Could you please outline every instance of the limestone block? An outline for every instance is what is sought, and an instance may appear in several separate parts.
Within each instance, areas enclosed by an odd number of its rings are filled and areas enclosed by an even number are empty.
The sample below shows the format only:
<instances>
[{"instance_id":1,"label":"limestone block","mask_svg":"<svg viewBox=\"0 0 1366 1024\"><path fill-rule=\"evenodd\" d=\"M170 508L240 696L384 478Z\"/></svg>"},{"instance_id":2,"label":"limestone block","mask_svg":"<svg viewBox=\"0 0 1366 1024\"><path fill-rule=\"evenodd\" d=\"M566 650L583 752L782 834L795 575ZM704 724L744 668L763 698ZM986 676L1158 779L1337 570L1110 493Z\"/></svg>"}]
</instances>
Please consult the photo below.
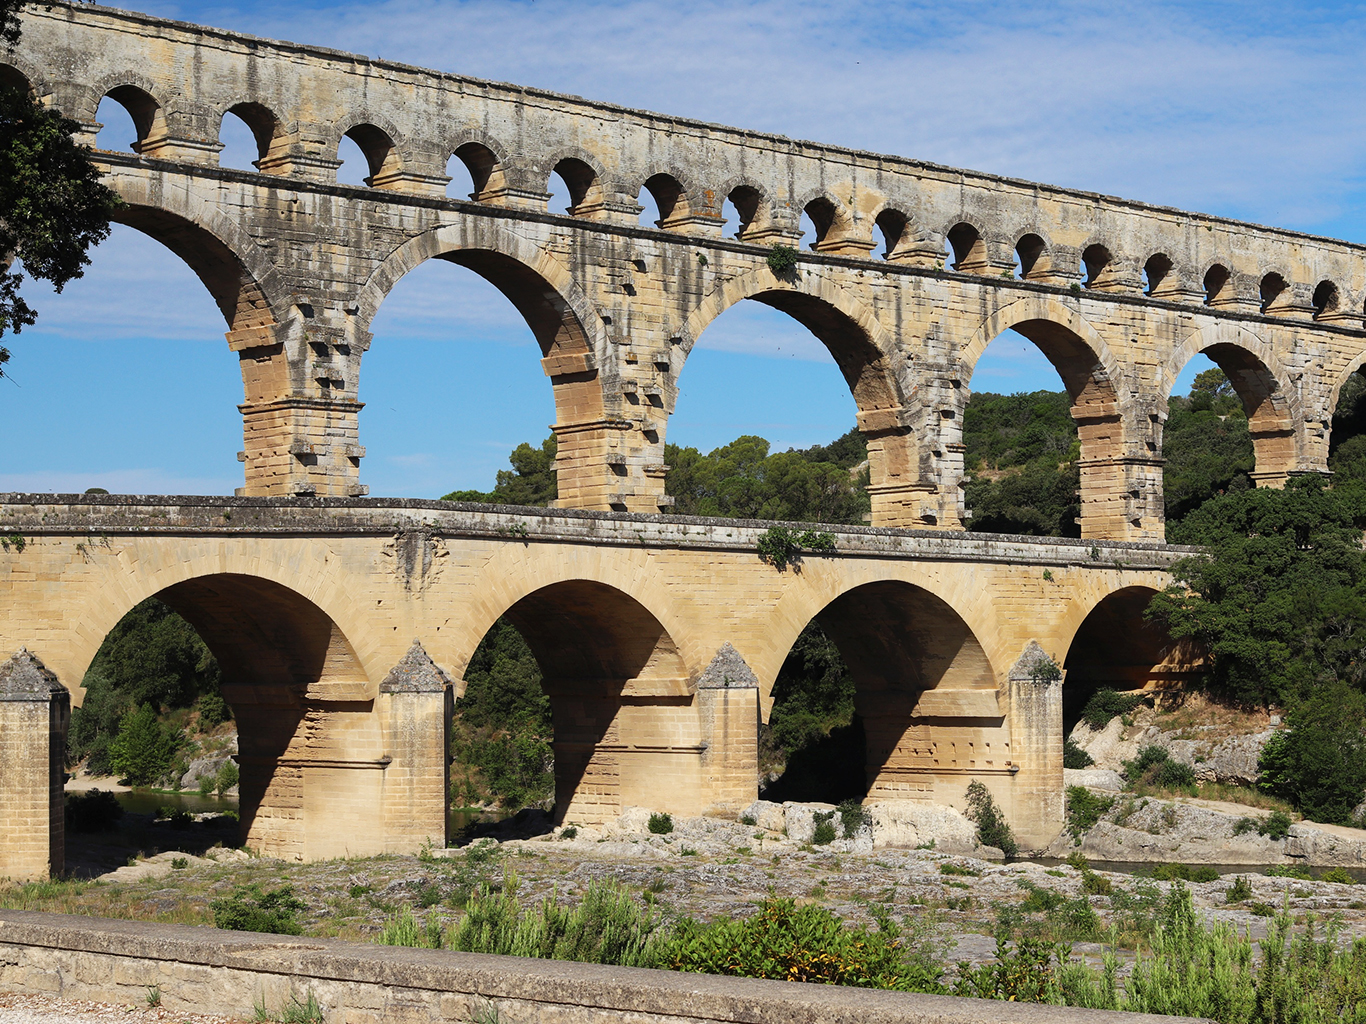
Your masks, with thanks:
<instances>
[{"instance_id":1,"label":"limestone block","mask_svg":"<svg viewBox=\"0 0 1366 1024\"><path fill-rule=\"evenodd\" d=\"M878 801L865 806L873 819L873 846L915 848L933 842L936 852L977 854L976 825L954 808L924 801Z\"/></svg>"},{"instance_id":2,"label":"limestone block","mask_svg":"<svg viewBox=\"0 0 1366 1024\"><path fill-rule=\"evenodd\" d=\"M783 806L785 827L789 838L798 843L808 843L812 841L816 825L815 818L816 813L827 813L835 811L835 805L822 803L805 803L785 802Z\"/></svg>"},{"instance_id":3,"label":"limestone block","mask_svg":"<svg viewBox=\"0 0 1366 1024\"><path fill-rule=\"evenodd\" d=\"M782 832L786 826L785 810L783 804L761 800L756 800L742 811L742 817L748 817L753 819L756 826L771 832Z\"/></svg>"},{"instance_id":4,"label":"limestone block","mask_svg":"<svg viewBox=\"0 0 1366 1024\"><path fill-rule=\"evenodd\" d=\"M1065 787L1078 786L1116 792L1122 791L1124 787L1124 777L1118 772L1111 769L1093 768L1082 769L1063 769Z\"/></svg>"}]
</instances>

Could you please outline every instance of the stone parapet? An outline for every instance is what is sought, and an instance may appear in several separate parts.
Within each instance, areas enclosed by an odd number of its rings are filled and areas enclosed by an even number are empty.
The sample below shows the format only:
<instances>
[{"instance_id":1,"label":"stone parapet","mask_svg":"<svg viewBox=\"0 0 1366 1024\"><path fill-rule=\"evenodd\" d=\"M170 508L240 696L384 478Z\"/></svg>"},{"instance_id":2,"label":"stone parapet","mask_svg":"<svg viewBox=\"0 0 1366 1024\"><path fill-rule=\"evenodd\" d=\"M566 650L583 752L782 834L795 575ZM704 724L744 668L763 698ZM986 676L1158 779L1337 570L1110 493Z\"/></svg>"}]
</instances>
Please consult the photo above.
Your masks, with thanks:
<instances>
[{"instance_id":1,"label":"stone parapet","mask_svg":"<svg viewBox=\"0 0 1366 1024\"><path fill-rule=\"evenodd\" d=\"M199 1012L251 1019L261 1004L272 1013L312 993L327 1020L343 1020L350 1024L429 1024L498 1018L511 1022L553 1020L561 1024L744 1024L779 1020L792 1024L1175 1024L1193 1019L907 993L373 945L303 937L289 937L17 911L0 911L0 986L10 990L125 1004L142 1004L149 986L158 985L162 1007L171 1012Z\"/></svg>"}]
</instances>

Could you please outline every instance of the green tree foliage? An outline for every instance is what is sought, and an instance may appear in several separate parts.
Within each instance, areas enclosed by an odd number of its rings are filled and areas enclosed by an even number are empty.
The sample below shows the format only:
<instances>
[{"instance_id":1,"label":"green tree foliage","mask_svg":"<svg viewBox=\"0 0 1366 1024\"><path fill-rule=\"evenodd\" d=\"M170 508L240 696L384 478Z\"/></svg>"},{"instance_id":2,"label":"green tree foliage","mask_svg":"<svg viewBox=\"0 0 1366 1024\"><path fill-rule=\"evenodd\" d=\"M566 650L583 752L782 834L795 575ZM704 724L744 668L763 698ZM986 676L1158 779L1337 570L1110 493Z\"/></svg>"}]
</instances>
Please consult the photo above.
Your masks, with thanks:
<instances>
[{"instance_id":1,"label":"green tree foliage","mask_svg":"<svg viewBox=\"0 0 1366 1024\"><path fill-rule=\"evenodd\" d=\"M1319 477L1293 478L1283 490L1259 489L1224 495L1206 503L1173 528L1173 541L1206 545L1208 554L1180 561L1173 570L1177 583L1153 600L1149 613L1165 624L1173 637L1201 641L1211 656L1210 686L1218 693L1240 703L1286 705L1336 677L1360 689L1366 678L1366 559L1360 541L1365 519L1361 491L1350 486L1328 490Z\"/></svg>"},{"instance_id":2,"label":"green tree foliage","mask_svg":"<svg viewBox=\"0 0 1366 1024\"><path fill-rule=\"evenodd\" d=\"M183 744L184 737L180 730L160 720L155 710L147 703L129 711L121 718L117 734L109 743L109 758L114 773L127 784L138 786L150 785L158 781L169 772L177 752Z\"/></svg>"},{"instance_id":3,"label":"green tree foliage","mask_svg":"<svg viewBox=\"0 0 1366 1024\"><path fill-rule=\"evenodd\" d=\"M1362 731L1366 718L1366 695L1341 681L1336 680L1311 691L1291 709L1287 717L1289 729L1276 733L1264 748L1259 761L1259 788L1292 801L1305 817L1318 822L1353 825L1353 811L1366 792L1366 737Z\"/></svg>"},{"instance_id":4,"label":"green tree foliage","mask_svg":"<svg viewBox=\"0 0 1366 1024\"><path fill-rule=\"evenodd\" d=\"M972 515L968 526L976 531L1055 536L1079 536L1077 492L1079 444L1067 392L1038 392L1007 395L984 393L971 396L964 414L963 433L966 475L965 502Z\"/></svg>"},{"instance_id":5,"label":"green tree foliage","mask_svg":"<svg viewBox=\"0 0 1366 1024\"><path fill-rule=\"evenodd\" d=\"M0 231L0 256L17 256L30 275L50 282L59 293L70 280L80 277L89 261L87 250L108 236L110 217L120 204L118 197L98 180L99 173L89 159L89 150L76 145L73 138L79 124L41 106L21 85L0 83ZM8 267L0 271L0 337L35 323L37 314L20 296L23 274ZM11 47L19 40L21 1L0 0L0 37ZM0 372L10 353L0 346Z\"/></svg>"},{"instance_id":6,"label":"green tree foliage","mask_svg":"<svg viewBox=\"0 0 1366 1024\"><path fill-rule=\"evenodd\" d=\"M490 493L471 490L453 491L440 500L543 507L548 506L557 498L555 461L557 449L557 439L553 433L537 448L525 442L516 447L508 457L513 469L498 471L494 488Z\"/></svg>"},{"instance_id":7,"label":"green tree foliage","mask_svg":"<svg viewBox=\"0 0 1366 1024\"><path fill-rule=\"evenodd\" d=\"M452 736L453 775L464 771L463 780L456 780L456 798L465 802L494 802L510 809L547 799L554 787L551 706L541 687L541 673L532 653L519 632L506 619L499 619L478 646L466 671L466 691L457 704Z\"/></svg>"},{"instance_id":8,"label":"green tree foliage","mask_svg":"<svg viewBox=\"0 0 1366 1024\"><path fill-rule=\"evenodd\" d=\"M1214 368L1196 375L1189 397L1173 397L1169 403L1169 417L1163 433L1165 515L1169 523L1177 522L1215 495L1248 490L1252 485L1250 474L1254 466L1253 445L1242 403L1222 369Z\"/></svg>"},{"instance_id":9,"label":"green tree foliage","mask_svg":"<svg viewBox=\"0 0 1366 1024\"><path fill-rule=\"evenodd\" d=\"M74 711L69 736L69 755L73 761L89 756L89 770L97 775L113 770L109 755L111 741L117 736L122 718L132 709L148 705L157 711L191 707L202 696L213 715L227 715L219 690L220 670L212 654L189 623L157 599L148 599L131 610L105 638L82 682L88 691L82 707Z\"/></svg>"},{"instance_id":10,"label":"green tree foliage","mask_svg":"<svg viewBox=\"0 0 1366 1024\"><path fill-rule=\"evenodd\" d=\"M675 498L676 514L790 521L862 524L870 507L867 491L866 443L858 431L851 431L830 445L770 454L769 442L756 436L744 436L703 456L697 449L666 445L665 461L671 468L666 480L666 492Z\"/></svg>"},{"instance_id":11,"label":"green tree foliage","mask_svg":"<svg viewBox=\"0 0 1366 1024\"><path fill-rule=\"evenodd\" d=\"M287 885L265 892L258 882L239 887L231 895L213 900L211 904L215 926L223 929L294 935L302 934L302 927L296 919L297 913L307 908L305 903L294 895L292 886Z\"/></svg>"}]
</instances>

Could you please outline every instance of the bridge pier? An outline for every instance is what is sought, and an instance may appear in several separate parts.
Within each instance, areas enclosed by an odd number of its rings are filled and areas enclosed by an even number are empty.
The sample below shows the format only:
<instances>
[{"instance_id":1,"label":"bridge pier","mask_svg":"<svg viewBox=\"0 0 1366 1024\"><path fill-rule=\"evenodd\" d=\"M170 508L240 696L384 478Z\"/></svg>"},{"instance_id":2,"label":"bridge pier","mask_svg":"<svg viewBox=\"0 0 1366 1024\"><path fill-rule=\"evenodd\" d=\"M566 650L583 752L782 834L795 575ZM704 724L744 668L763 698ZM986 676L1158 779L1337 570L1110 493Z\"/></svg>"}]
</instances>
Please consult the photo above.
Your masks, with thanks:
<instances>
[{"instance_id":1,"label":"bridge pier","mask_svg":"<svg viewBox=\"0 0 1366 1024\"><path fill-rule=\"evenodd\" d=\"M64 762L67 730L70 716L70 697L53 673L23 647L0 667L0 877L23 881L44 879L64 871Z\"/></svg>"}]
</instances>

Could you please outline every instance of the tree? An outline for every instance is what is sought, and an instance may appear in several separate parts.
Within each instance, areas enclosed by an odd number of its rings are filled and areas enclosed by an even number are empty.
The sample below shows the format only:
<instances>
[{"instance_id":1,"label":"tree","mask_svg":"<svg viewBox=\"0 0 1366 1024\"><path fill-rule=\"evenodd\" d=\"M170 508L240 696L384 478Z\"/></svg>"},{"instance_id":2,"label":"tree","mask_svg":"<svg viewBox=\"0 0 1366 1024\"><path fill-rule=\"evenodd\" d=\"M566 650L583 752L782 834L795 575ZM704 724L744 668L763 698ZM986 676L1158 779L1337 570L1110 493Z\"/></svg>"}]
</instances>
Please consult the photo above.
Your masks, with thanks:
<instances>
[{"instance_id":1,"label":"tree","mask_svg":"<svg viewBox=\"0 0 1366 1024\"><path fill-rule=\"evenodd\" d=\"M158 719L156 711L150 705L144 704L123 715L118 734L110 744L110 756L114 773L131 785L149 785L158 781L169 772L174 758L184 739L180 731Z\"/></svg>"},{"instance_id":2,"label":"tree","mask_svg":"<svg viewBox=\"0 0 1366 1024\"><path fill-rule=\"evenodd\" d=\"M549 506L557 497L557 484L555 464L557 449L557 439L553 433L537 448L524 442L516 447L509 457L513 469L498 471L495 487L491 493L469 490L453 491L440 500L517 505L539 507Z\"/></svg>"},{"instance_id":3,"label":"tree","mask_svg":"<svg viewBox=\"0 0 1366 1024\"><path fill-rule=\"evenodd\" d=\"M121 203L116 194L98 181L100 174L90 159L89 150L73 141L79 124L41 106L21 85L0 84L0 216L0 260L6 264L0 275L0 338L8 331L15 334L36 322L37 314L19 294L24 275L12 268L16 256L30 275L50 282L59 293L70 280L79 278L89 263L88 249L108 237L110 218ZM0 0L0 36L11 48L20 38L19 12L24 0ZM0 345L0 375L11 353Z\"/></svg>"}]
</instances>

